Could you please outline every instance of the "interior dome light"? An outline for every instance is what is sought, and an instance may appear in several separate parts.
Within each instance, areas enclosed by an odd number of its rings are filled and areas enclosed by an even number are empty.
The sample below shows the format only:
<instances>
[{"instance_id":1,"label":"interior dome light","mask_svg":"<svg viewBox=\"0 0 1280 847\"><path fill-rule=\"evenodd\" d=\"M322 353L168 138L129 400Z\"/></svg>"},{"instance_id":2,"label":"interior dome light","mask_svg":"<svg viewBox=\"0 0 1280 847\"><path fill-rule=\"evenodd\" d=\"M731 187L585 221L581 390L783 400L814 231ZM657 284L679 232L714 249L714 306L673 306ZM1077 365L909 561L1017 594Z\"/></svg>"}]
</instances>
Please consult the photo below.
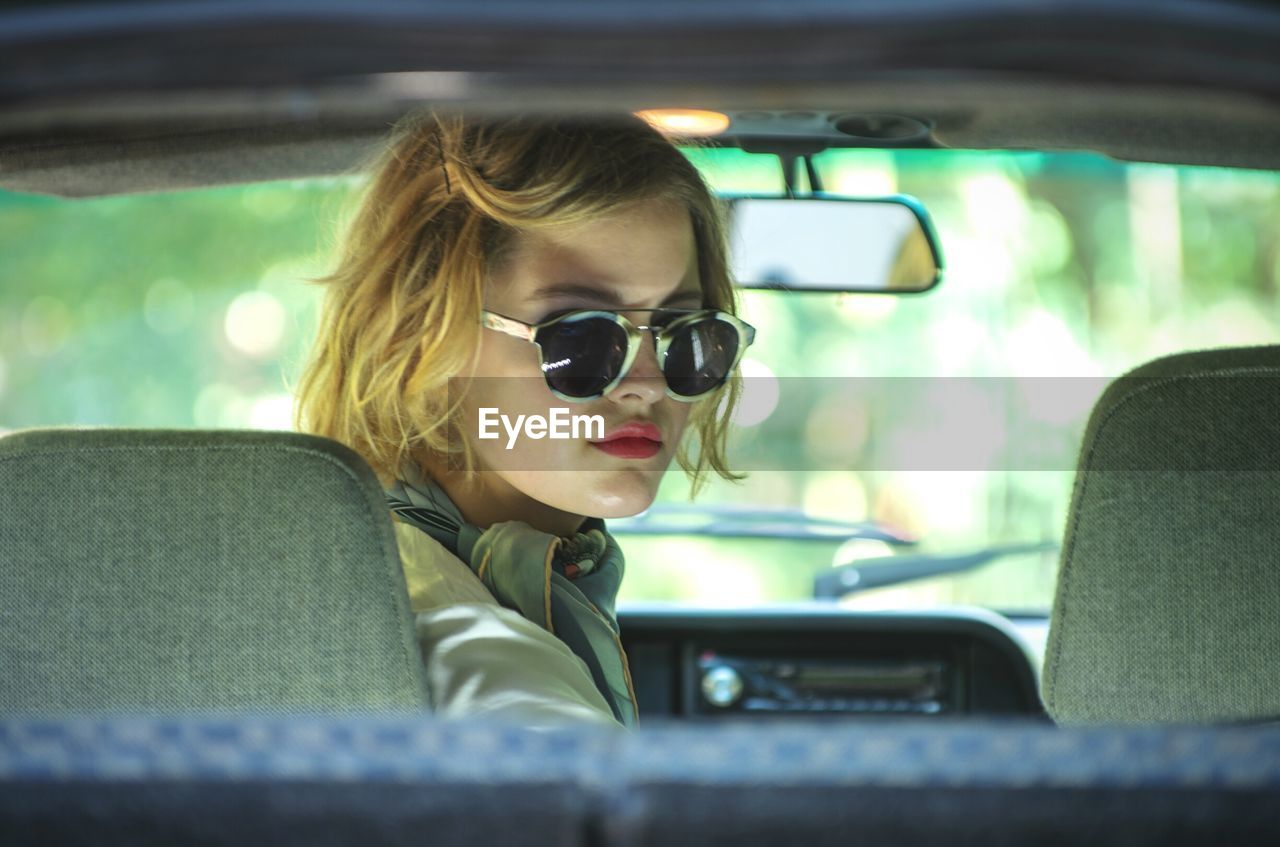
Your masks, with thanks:
<instances>
[{"instance_id":1,"label":"interior dome light","mask_svg":"<svg viewBox=\"0 0 1280 847\"><path fill-rule=\"evenodd\" d=\"M655 109L636 112L637 116L645 120L666 135L686 137L704 137L717 135L725 131L730 123L730 118L725 114L713 111L690 109Z\"/></svg>"}]
</instances>

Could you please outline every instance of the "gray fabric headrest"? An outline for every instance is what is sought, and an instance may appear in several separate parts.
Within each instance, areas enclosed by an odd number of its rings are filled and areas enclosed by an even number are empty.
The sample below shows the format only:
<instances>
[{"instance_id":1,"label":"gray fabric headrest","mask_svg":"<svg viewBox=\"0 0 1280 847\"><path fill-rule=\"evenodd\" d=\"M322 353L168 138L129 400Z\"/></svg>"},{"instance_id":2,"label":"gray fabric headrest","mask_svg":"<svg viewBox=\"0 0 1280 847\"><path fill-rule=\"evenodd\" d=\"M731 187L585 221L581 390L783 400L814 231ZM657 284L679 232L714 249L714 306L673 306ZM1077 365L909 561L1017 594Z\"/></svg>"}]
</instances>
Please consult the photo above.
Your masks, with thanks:
<instances>
[{"instance_id":1,"label":"gray fabric headrest","mask_svg":"<svg viewBox=\"0 0 1280 847\"><path fill-rule=\"evenodd\" d=\"M1043 695L1048 712L1059 722L1220 722L1273 720L1280 715L1280 347L1257 347L1189 353L1156 360L1115 381L1096 405L1085 436L1069 514L1043 677Z\"/></svg>"},{"instance_id":2,"label":"gray fabric headrest","mask_svg":"<svg viewBox=\"0 0 1280 847\"><path fill-rule=\"evenodd\" d=\"M92 429L23 430L0 439L0 667L0 715L148 711L175 712L354 712L427 709L427 693L396 543L380 486L366 463L351 450L326 438L281 432Z\"/></svg>"}]
</instances>

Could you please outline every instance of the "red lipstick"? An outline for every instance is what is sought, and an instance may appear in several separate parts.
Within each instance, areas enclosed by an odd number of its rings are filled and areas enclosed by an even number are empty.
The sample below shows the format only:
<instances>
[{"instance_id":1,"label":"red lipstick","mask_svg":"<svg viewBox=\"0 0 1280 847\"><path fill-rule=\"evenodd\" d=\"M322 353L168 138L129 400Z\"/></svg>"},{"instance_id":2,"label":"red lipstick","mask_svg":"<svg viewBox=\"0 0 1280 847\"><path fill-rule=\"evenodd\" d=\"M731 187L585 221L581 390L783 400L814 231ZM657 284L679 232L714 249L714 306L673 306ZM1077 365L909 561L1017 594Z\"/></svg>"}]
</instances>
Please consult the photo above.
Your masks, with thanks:
<instances>
[{"instance_id":1,"label":"red lipstick","mask_svg":"<svg viewBox=\"0 0 1280 847\"><path fill-rule=\"evenodd\" d=\"M662 449L662 435L658 427L648 422L633 422L625 424L606 434L602 440L588 442L594 447L612 456L627 459L646 459L655 455Z\"/></svg>"}]
</instances>

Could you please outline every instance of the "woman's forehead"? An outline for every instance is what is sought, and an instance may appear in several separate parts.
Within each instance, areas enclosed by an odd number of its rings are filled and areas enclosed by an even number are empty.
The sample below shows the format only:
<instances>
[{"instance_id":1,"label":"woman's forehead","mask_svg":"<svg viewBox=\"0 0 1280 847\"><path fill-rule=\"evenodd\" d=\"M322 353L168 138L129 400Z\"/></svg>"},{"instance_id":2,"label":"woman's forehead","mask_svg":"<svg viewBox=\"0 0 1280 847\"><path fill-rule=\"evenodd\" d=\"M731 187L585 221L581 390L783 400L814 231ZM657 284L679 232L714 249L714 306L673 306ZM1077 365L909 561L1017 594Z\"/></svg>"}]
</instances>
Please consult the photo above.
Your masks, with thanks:
<instances>
[{"instance_id":1,"label":"woman's forehead","mask_svg":"<svg viewBox=\"0 0 1280 847\"><path fill-rule=\"evenodd\" d=\"M700 301L701 293L696 247L690 215L683 206L664 201L647 201L582 223L517 234L501 268L494 275L489 293L490 302L576 302L613 308L667 305L677 299Z\"/></svg>"}]
</instances>

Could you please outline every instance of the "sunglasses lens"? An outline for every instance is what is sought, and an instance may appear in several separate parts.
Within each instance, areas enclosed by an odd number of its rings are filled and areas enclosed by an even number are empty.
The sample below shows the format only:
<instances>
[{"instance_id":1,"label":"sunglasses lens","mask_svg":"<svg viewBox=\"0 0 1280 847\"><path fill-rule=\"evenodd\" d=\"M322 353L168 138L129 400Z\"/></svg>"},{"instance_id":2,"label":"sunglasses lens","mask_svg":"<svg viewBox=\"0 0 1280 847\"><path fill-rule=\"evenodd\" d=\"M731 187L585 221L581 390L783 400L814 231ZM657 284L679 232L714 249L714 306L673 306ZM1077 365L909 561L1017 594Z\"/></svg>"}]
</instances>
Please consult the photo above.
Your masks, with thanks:
<instances>
[{"instance_id":1,"label":"sunglasses lens","mask_svg":"<svg viewBox=\"0 0 1280 847\"><path fill-rule=\"evenodd\" d=\"M544 375L547 383L552 389L567 397L586 398L598 396L620 371L626 357L628 338L626 331L619 325L605 318L594 317L558 323L546 328L539 333L537 340L542 350Z\"/></svg>"},{"instance_id":2,"label":"sunglasses lens","mask_svg":"<svg viewBox=\"0 0 1280 847\"><path fill-rule=\"evenodd\" d=\"M712 391L725 381L738 354L739 340L737 329L726 321L713 318L706 318L681 327L670 341L664 367L668 385L674 393L686 397L697 397Z\"/></svg>"}]
</instances>

